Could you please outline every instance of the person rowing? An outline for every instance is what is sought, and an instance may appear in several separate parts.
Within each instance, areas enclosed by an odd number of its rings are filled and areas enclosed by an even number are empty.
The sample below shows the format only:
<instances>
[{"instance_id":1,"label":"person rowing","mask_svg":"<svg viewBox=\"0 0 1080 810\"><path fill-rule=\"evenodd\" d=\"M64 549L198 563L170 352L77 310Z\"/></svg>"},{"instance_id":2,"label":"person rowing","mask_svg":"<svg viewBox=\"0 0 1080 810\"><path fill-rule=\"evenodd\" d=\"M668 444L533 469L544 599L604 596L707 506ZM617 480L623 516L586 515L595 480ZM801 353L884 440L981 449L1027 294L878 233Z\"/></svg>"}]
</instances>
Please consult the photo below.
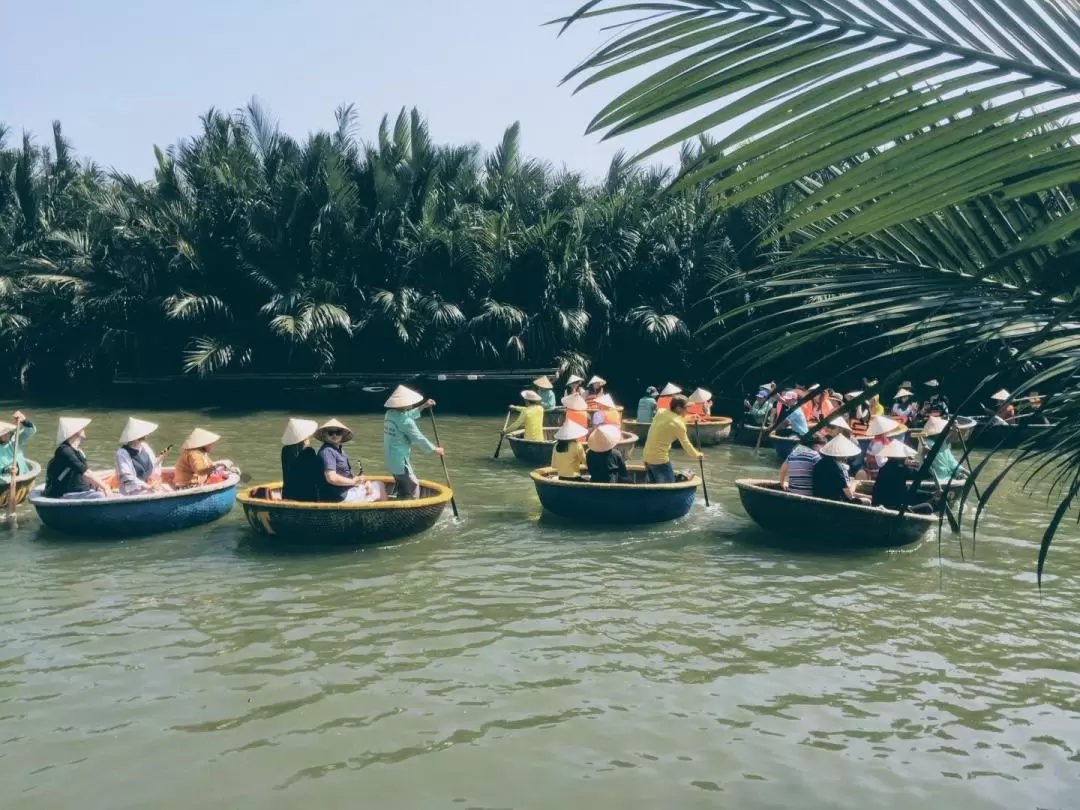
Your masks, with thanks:
<instances>
[{"instance_id":1,"label":"person rowing","mask_svg":"<svg viewBox=\"0 0 1080 810\"><path fill-rule=\"evenodd\" d=\"M435 406L435 400L425 399L423 395L400 384L384 405L387 410L384 421L384 455L387 469L395 479L395 489L398 500L414 500L420 497L421 488L411 464L411 451L416 446L423 452L444 456L444 450L433 443L423 434L417 423L424 411Z\"/></svg>"},{"instance_id":2,"label":"person rowing","mask_svg":"<svg viewBox=\"0 0 1080 810\"><path fill-rule=\"evenodd\" d=\"M524 428L524 440L534 442L541 442L545 440L544 431L544 409L541 397L535 390L523 390L520 395L527 404L511 406L511 410L515 411L518 415L514 422L506 428L508 433Z\"/></svg>"},{"instance_id":3,"label":"person rowing","mask_svg":"<svg viewBox=\"0 0 1080 810\"><path fill-rule=\"evenodd\" d=\"M704 456L692 444L688 437L685 417L689 403L686 397L680 394L672 397L669 410L659 411L650 429L643 452L647 481L654 484L675 483L675 474L670 459L671 445L677 440L688 456L696 460Z\"/></svg>"},{"instance_id":4,"label":"person rowing","mask_svg":"<svg viewBox=\"0 0 1080 810\"><path fill-rule=\"evenodd\" d=\"M16 476L26 475L30 470L30 466L25 457L24 450L26 443L36 434L37 430L33 422L27 419L21 411L17 410L12 415L13 423L0 422L0 480L10 483L10 474L13 463L16 468ZM14 441L17 433L18 441Z\"/></svg>"}]
</instances>

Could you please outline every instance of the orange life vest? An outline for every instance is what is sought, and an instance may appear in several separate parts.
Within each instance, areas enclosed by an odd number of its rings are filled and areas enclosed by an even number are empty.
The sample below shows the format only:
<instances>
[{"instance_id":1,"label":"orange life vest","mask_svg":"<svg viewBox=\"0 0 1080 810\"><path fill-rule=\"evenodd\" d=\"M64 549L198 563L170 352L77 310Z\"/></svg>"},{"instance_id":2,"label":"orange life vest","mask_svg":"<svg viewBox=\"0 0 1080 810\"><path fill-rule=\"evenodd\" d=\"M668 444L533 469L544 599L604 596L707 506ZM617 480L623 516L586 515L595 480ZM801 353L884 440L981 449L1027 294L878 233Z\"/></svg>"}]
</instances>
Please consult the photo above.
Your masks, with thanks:
<instances>
[{"instance_id":1,"label":"orange life vest","mask_svg":"<svg viewBox=\"0 0 1080 810\"><path fill-rule=\"evenodd\" d=\"M699 421L707 415L705 409L705 403L693 403L688 405L687 410L687 415L697 421Z\"/></svg>"},{"instance_id":2,"label":"orange life vest","mask_svg":"<svg viewBox=\"0 0 1080 810\"><path fill-rule=\"evenodd\" d=\"M671 402L673 397L670 395L660 397L657 402L657 410L670 410Z\"/></svg>"},{"instance_id":3,"label":"orange life vest","mask_svg":"<svg viewBox=\"0 0 1080 810\"><path fill-rule=\"evenodd\" d=\"M589 429L589 416L587 412L567 409L566 414L566 421L579 425L587 430ZM578 439L578 443L583 443L587 440L585 436Z\"/></svg>"},{"instance_id":4,"label":"orange life vest","mask_svg":"<svg viewBox=\"0 0 1080 810\"><path fill-rule=\"evenodd\" d=\"M602 410L601 412L604 424L610 424L621 428L622 420L620 412L616 409L607 408Z\"/></svg>"}]
</instances>

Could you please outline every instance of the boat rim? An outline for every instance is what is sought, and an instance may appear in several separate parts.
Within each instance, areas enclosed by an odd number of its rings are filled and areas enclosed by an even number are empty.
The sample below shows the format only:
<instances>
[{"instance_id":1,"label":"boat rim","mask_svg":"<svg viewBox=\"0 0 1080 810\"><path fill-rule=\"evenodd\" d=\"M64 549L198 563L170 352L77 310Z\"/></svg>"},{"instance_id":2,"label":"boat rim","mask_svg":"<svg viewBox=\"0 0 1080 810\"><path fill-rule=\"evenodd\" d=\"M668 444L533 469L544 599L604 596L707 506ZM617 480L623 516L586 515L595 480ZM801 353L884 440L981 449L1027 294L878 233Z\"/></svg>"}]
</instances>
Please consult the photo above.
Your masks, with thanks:
<instances>
[{"instance_id":1,"label":"boat rim","mask_svg":"<svg viewBox=\"0 0 1080 810\"><path fill-rule=\"evenodd\" d=\"M24 482L36 478L41 474L42 470L41 463L27 459L26 460L30 468L28 472L18 476L14 479L16 483ZM9 486L10 482L5 479L0 481L0 486ZM5 472L0 469L0 473Z\"/></svg>"},{"instance_id":2,"label":"boat rim","mask_svg":"<svg viewBox=\"0 0 1080 810\"><path fill-rule=\"evenodd\" d=\"M638 484L607 483L603 484L583 481L563 481L558 479L556 469L550 466L531 471L530 476L534 482L550 486L573 488L583 488L594 490L640 491L644 489L651 491L674 491L690 489L695 489L701 484L700 477L696 474L692 474L689 480L680 482L660 484L652 484L648 483ZM627 469L637 472L645 472L645 465L627 465ZM548 477L555 474L555 478Z\"/></svg>"},{"instance_id":3,"label":"boat rim","mask_svg":"<svg viewBox=\"0 0 1080 810\"><path fill-rule=\"evenodd\" d=\"M48 498L43 495L44 486L35 487L29 494L28 499L32 505L64 507L95 507L121 504L125 505L161 501L194 495L210 494L236 487L240 481L240 475L232 473L224 481L213 484L205 484L201 486L145 495L117 495L104 498L82 499ZM97 471L93 474L102 476L112 474L112 471L106 472Z\"/></svg>"},{"instance_id":4,"label":"boat rim","mask_svg":"<svg viewBox=\"0 0 1080 810\"><path fill-rule=\"evenodd\" d=\"M514 442L531 445L556 445L557 439L538 441L524 439L524 429L519 429L506 434L507 439ZM619 444L627 443L632 440L636 444L640 439L637 435L624 429L621 429L622 437ZM544 430L557 430L557 428L549 427Z\"/></svg>"},{"instance_id":5,"label":"boat rim","mask_svg":"<svg viewBox=\"0 0 1080 810\"><path fill-rule=\"evenodd\" d=\"M375 511L401 509L412 509L447 503L453 498L453 491L445 485L421 479L418 484L423 488L437 491L435 495L418 499L363 502L341 502L333 503L274 500L253 497L250 493L259 488L278 489L284 485L282 481L250 485L237 493L237 500L245 506L303 511L323 511L327 510L346 511ZM393 476L380 476L365 476L367 479L389 484L395 481Z\"/></svg>"},{"instance_id":6,"label":"boat rim","mask_svg":"<svg viewBox=\"0 0 1080 810\"><path fill-rule=\"evenodd\" d=\"M770 488L765 485L773 485L778 486L780 482L775 479L736 479L735 484L739 490L746 490L778 497L802 501L813 504L841 507L879 516L883 515L900 518L911 519L929 524L936 524L940 521L938 515L926 515L914 513L908 511L901 515L899 511L859 504L854 504L813 497Z\"/></svg>"}]
</instances>

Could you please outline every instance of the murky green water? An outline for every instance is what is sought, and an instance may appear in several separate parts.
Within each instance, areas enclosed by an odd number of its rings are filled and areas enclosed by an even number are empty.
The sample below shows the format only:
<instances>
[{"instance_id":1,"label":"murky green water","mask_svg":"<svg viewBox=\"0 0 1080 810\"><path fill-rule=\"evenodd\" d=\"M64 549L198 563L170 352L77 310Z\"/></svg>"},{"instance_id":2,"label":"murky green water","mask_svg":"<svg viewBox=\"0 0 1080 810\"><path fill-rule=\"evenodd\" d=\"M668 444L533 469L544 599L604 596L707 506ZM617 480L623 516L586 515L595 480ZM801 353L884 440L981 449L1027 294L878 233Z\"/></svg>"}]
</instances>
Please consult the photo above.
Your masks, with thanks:
<instances>
[{"instance_id":1,"label":"murky green water","mask_svg":"<svg viewBox=\"0 0 1080 810\"><path fill-rule=\"evenodd\" d=\"M137 542L81 544L46 535L28 512L14 535L0 536L0 782L5 810L172 808L705 808L1076 808L1080 802L1080 562L1071 526L1053 555L1046 595L1038 597L1032 572L1045 506L1014 495L998 501L986 518L974 560L949 547L940 563L934 541L910 552L846 557L801 556L767 547L740 509L731 479L775 470L770 457L732 446L709 451L710 511L699 504L687 520L658 528L596 533L544 519L524 469L490 459L501 419L440 418L462 516L408 542L333 556L271 555L249 546L242 512L200 530ZM215 455L233 458L258 479L276 478L282 414L143 414L163 424L154 445L178 444L197 422L224 435ZM107 464L126 413L96 413L88 449L92 460ZM338 414L359 431L351 453L379 467L381 419ZM29 455L47 460L57 413L36 413L43 428ZM425 478L441 475L430 456L418 464Z\"/></svg>"}]
</instances>

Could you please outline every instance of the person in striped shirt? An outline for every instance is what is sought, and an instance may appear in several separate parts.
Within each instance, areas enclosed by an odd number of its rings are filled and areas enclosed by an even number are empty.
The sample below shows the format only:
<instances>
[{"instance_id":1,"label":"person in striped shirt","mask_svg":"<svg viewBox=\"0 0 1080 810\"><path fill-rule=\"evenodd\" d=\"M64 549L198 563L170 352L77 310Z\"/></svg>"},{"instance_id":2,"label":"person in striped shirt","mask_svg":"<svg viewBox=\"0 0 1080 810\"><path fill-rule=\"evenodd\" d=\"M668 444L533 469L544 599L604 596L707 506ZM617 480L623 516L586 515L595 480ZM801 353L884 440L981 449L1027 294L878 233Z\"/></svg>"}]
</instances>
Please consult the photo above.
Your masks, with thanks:
<instances>
[{"instance_id":1,"label":"person in striped shirt","mask_svg":"<svg viewBox=\"0 0 1080 810\"><path fill-rule=\"evenodd\" d=\"M793 494L811 496L813 492L812 477L814 467L821 458L819 450L826 443L827 438L822 431L811 435L800 436L800 442L791 453L782 466L780 472L780 482L783 487Z\"/></svg>"}]
</instances>

